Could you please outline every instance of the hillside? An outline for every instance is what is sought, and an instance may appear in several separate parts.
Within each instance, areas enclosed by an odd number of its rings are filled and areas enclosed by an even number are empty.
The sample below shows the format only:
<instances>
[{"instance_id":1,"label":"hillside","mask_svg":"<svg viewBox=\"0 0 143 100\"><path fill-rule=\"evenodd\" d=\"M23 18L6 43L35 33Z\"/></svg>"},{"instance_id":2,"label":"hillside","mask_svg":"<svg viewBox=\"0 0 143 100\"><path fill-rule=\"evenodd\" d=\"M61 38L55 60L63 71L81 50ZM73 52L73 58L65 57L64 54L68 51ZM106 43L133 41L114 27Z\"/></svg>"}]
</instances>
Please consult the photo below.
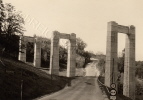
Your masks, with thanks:
<instances>
[{"instance_id":1,"label":"hillside","mask_svg":"<svg viewBox=\"0 0 143 100\"><path fill-rule=\"evenodd\" d=\"M5 58L0 61L0 100L20 100L21 96L21 88L22 90L23 100L30 100L34 98L36 98L43 95L57 91L65 87L65 86L69 79L65 77L53 76L52 77L48 74L38 69L19 61L11 59L7 59ZM23 87L22 85L20 84L23 84ZM22 88L20 87L22 86Z\"/></svg>"}]
</instances>

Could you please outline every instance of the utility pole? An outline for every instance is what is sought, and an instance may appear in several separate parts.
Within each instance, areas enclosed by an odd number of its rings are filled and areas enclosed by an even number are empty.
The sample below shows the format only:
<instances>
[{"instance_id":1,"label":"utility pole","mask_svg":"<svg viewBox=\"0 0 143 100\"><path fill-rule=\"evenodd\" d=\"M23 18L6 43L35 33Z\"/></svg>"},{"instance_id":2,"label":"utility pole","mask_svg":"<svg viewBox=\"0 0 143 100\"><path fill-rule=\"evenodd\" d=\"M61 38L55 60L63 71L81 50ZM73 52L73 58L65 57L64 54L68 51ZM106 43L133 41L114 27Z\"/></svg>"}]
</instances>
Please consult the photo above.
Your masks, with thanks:
<instances>
[{"instance_id":1,"label":"utility pole","mask_svg":"<svg viewBox=\"0 0 143 100\"><path fill-rule=\"evenodd\" d=\"M113 63L112 74L112 84L114 81L114 76L115 78L114 73L114 57L113 59Z\"/></svg>"},{"instance_id":2,"label":"utility pole","mask_svg":"<svg viewBox=\"0 0 143 100\"><path fill-rule=\"evenodd\" d=\"M23 99L23 80L21 80L21 100Z\"/></svg>"},{"instance_id":3,"label":"utility pole","mask_svg":"<svg viewBox=\"0 0 143 100\"><path fill-rule=\"evenodd\" d=\"M23 100L23 76L22 78L23 74L22 76L23 73L21 68L21 84L20 89L21 91L20 92L21 100Z\"/></svg>"}]
</instances>

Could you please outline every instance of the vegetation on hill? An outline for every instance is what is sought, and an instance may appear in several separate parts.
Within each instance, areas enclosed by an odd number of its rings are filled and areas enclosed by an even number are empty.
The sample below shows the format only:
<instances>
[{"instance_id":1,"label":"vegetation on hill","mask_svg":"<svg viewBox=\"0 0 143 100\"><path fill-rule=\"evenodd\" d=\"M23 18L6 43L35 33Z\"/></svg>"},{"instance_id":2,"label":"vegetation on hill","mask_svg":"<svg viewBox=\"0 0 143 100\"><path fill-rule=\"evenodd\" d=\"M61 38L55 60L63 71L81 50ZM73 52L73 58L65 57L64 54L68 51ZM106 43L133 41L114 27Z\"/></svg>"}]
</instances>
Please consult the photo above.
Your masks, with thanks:
<instances>
[{"instance_id":1,"label":"vegetation on hill","mask_svg":"<svg viewBox=\"0 0 143 100\"><path fill-rule=\"evenodd\" d=\"M136 96L137 100L143 100L138 98L142 98L143 96L143 61L136 61L135 68L136 66L135 72L136 78L135 82L136 80ZM104 76L105 70L105 63L106 63L104 58L101 57L98 62L98 66L97 67L101 73L101 76ZM124 57L125 57L123 53L122 56L123 57L118 57L118 64L117 62L118 66L118 70L120 73L124 73ZM118 94L122 94L123 92L123 84L122 83L124 82L119 82L118 87L118 91L119 89ZM101 81L104 82L104 78L103 77ZM118 81L121 81L120 77Z\"/></svg>"},{"instance_id":2,"label":"vegetation on hill","mask_svg":"<svg viewBox=\"0 0 143 100\"><path fill-rule=\"evenodd\" d=\"M136 74L135 75L139 78L143 79L143 61L137 61L135 62L136 68L136 73L135 71ZM99 71L100 69L101 74L104 74L105 70L105 62L106 64L105 57L101 55L103 55L104 54L99 54L97 55L101 57L97 57L99 58L98 67ZM118 67L118 71L121 73L125 72L124 71L124 53L122 57L118 57L118 63L117 61Z\"/></svg>"},{"instance_id":3,"label":"vegetation on hill","mask_svg":"<svg viewBox=\"0 0 143 100\"><path fill-rule=\"evenodd\" d=\"M136 61L136 73L137 77L143 79L143 61Z\"/></svg>"},{"instance_id":4,"label":"vegetation on hill","mask_svg":"<svg viewBox=\"0 0 143 100\"><path fill-rule=\"evenodd\" d=\"M11 54L16 57L18 55L19 45L18 46L19 42L19 37L16 35L23 35L24 29L23 24L24 26L24 19L22 17L20 12L16 11L15 7L12 5L8 3L4 4L3 3L1 0L0 5L0 43L3 48L5 48L5 51L9 52L8 53L12 52Z\"/></svg>"},{"instance_id":5,"label":"vegetation on hill","mask_svg":"<svg viewBox=\"0 0 143 100\"><path fill-rule=\"evenodd\" d=\"M93 54L92 52L86 51L84 50L87 45L82 39L78 38L76 40L76 48L73 49L76 49L76 63L77 67L81 67L80 68L87 66L85 65L90 62L90 59ZM50 56L51 40L49 39L47 39L47 43L46 44L42 44L42 47L41 52L42 50L41 57L42 67L49 67L50 60ZM59 56L60 68L64 68L64 69L66 68L67 60L68 53L67 52L67 47L61 46L60 44L59 49ZM33 43L28 43L27 46L27 61L32 62L33 62L34 54L34 48Z\"/></svg>"},{"instance_id":6,"label":"vegetation on hill","mask_svg":"<svg viewBox=\"0 0 143 100\"><path fill-rule=\"evenodd\" d=\"M47 94L57 91L65 87L66 84L69 83L69 79L65 77L61 77L53 75L52 77L44 72L37 69L32 66L31 66L19 61L11 59L2 58L2 60L3 62L0 61L0 100L20 100L21 96L21 92L22 90L22 94L23 100L30 100L41 96Z\"/></svg>"},{"instance_id":7,"label":"vegetation on hill","mask_svg":"<svg viewBox=\"0 0 143 100\"><path fill-rule=\"evenodd\" d=\"M95 58L99 59L98 60L97 68L100 72L100 75L103 76L104 76L105 70L105 55L103 53L99 52L97 54L96 52Z\"/></svg>"},{"instance_id":8,"label":"vegetation on hill","mask_svg":"<svg viewBox=\"0 0 143 100\"><path fill-rule=\"evenodd\" d=\"M69 83L69 79L65 77L61 77L53 75L52 76L33 67L17 60L18 55L19 51L19 35L23 35L24 29L23 24L24 26L24 20L21 16L21 13L16 11L15 7L10 4L3 4L2 0L1 2L0 0L0 100L20 100L22 96L24 100L30 100L37 97L50 93L57 91L60 89L64 88L67 83ZM29 53L28 55L34 51L27 52ZM30 48L31 44L27 44ZM28 50L33 50L31 49L30 49Z\"/></svg>"},{"instance_id":9,"label":"vegetation on hill","mask_svg":"<svg viewBox=\"0 0 143 100\"><path fill-rule=\"evenodd\" d=\"M23 100L30 100L37 97L50 93L57 91L65 87L66 84L70 81L69 79L65 77L61 77L53 75L52 76L33 67L17 60L19 52L19 35L23 35L24 33L24 29L23 24L24 26L24 20L22 17L20 12L17 12L14 6L10 4L4 4L1 0L0 5L0 56L0 100L20 100L22 96ZM82 67L86 65L90 60L91 54L93 53L84 50L87 45L82 39L78 38L77 37L76 51L77 55L76 64L78 67ZM44 66L48 67L50 60L50 50L51 42L49 38L47 42L47 43L42 45L42 57L41 55L42 66ZM67 60L67 48L60 46L59 56L60 60L60 67L62 68L66 68ZM26 61L33 62L34 51L34 47L33 43L27 43L27 57Z\"/></svg>"},{"instance_id":10,"label":"vegetation on hill","mask_svg":"<svg viewBox=\"0 0 143 100\"><path fill-rule=\"evenodd\" d=\"M2 1L0 4L1 5L0 8L1 9L0 12L1 16L0 17L0 43L3 48L5 48L5 51L10 54L14 56L16 58L18 58L19 48L19 36L16 35L23 35L24 33L24 20L21 15L22 15L21 12L18 12L13 5L9 4L10 3L5 4L4 5ZM76 65L79 65L76 67L85 67L88 62L90 62L90 58L92 54L91 52L83 50L85 49L87 45L81 38L77 38L76 41L76 48L77 57L81 56L80 57L81 59L78 59L78 61L76 61ZM49 41L47 43L42 45L42 56L41 60L43 68L44 67L49 67L50 57L50 45L51 43L50 39L46 39ZM67 60L67 48L60 46L59 56L60 60L60 67L62 68L66 68ZM28 43L27 46L27 59L25 59L29 62L33 62L34 54L34 47L33 43ZM82 66L81 62L84 63ZM83 57L85 59L83 60ZM79 63L80 61L80 65Z\"/></svg>"}]
</instances>

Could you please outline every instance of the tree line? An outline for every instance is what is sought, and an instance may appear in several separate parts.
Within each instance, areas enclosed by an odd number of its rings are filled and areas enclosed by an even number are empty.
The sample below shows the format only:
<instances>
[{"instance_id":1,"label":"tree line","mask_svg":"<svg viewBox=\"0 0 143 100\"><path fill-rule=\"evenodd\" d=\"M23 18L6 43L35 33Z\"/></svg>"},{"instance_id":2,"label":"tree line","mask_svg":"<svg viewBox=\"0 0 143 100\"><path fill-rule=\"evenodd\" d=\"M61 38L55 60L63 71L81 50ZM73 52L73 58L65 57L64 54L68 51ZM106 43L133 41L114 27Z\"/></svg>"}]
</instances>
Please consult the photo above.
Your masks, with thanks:
<instances>
[{"instance_id":1,"label":"tree line","mask_svg":"<svg viewBox=\"0 0 143 100\"><path fill-rule=\"evenodd\" d=\"M19 37L17 36L22 35L23 35L24 31L25 31L24 26L24 19L21 15L21 12L16 11L15 7L11 4L9 3L3 4L2 0L1 0L0 5L0 46L1 50L3 48L5 48L5 51L10 54L10 52L12 52L11 55L16 56L18 54L19 46L18 48L19 41Z\"/></svg>"},{"instance_id":2,"label":"tree line","mask_svg":"<svg viewBox=\"0 0 143 100\"><path fill-rule=\"evenodd\" d=\"M76 66L79 67L85 67L87 63L91 62L90 61L90 59L93 54L92 52L87 51L83 50L86 48L87 44L80 38L76 38L76 47L72 49L75 49L76 53ZM41 49L41 58L42 66L44 67L48 67L47 65L51 64L50 63L50 56L51 44L51 40L47 38L47 42L44 44L42 44ZM66 68L68 54L67 51L68 51L67 48L68 50L67 46L65 46L59 45L59 57L60 67L62 68ZM32 43L27 43L27 52L26 50L27 54L26 53L27 57L27 61L29 62L33 62L34 54L34 44Z\"/></svg>"},{"instance_id":3,"label":"tree line","mask_svg":"<svg viewBox=\"0 0 143 100\"><path fill-rule=\"evenodd\" d=\"M13 5L9 3L3 4L2 0L0 3L1 7L0 5L0 46L1 52L4 47L5 48L5 52L14 57L17 59L20 51L19 50L19 36L24 35L25 30L24 25L24 19L22 16L21 12L16 10L14 6ZM83 50L85 49L87 45L81 38L77 38L76 41L76 48L73 49L76 49L76 65L79 67L85 67L88 62L90 62L90 58L93 53L88 51ZM42 45L41 54L41 61L43 65L44 66L48 64L49 66L50 58L50 49L51 41L49 38L48 41L46 44ZM67 62L67 48L64 47L60 45L59 50L59 57L61 66L65 67L64 66ZM34 57L34 44L32 43L28 43L26 44L27 50L26 48L27 54L27 61L28 61L32 62Z\"/></svg>"},{"instance_id":4,"label":"tree line","mask_svg":"<svg viewBox=\"0 0 143 100\"><path fill-rule=\"evenodd\" d=\"M136 77L141 78L143 79L143 61L135 61L135 73ZM118 67L118 72L123 73L124 73L124 66L125 54L123 53L121 57L118 57L117 65ZM106 64L105 58L100 58L98 64L97 68L98 68L101 73L101 75L104 75L105 71L105 62ZM104 54L100 54L98 55L102 55Z\"/></svg>"}]
</instances>

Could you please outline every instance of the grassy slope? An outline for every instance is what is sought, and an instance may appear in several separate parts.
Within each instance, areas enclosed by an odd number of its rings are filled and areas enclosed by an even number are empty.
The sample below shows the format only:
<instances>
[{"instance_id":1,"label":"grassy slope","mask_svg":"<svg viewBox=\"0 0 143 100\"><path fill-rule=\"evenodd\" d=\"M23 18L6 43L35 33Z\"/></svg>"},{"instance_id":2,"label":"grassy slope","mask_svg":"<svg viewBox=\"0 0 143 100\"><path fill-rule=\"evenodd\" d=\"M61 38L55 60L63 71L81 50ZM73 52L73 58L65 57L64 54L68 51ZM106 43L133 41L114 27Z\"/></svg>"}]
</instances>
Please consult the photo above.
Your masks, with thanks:
<instances>
[{"instance_id":1,"label":"grassy slope","mask_svg":"<svg viewBox=\"0 0 143 100\"><path fill-rule=\"evenodd\" d=\"M4 59L3 61L6 66L2 66L1 62L0 65L0 100L20 100L21 82L22 79L23 81L23 100L28 100L39 97L40 96L53 92L57 91L60 89L64 88L64 87L68 81L68 79L64 77L53 76L51 81L51 76L42 71L38 70L38 69L26 64L22 62L10 59ZM6 69L6 73L5 71Z\"/></svg>"}]
</instances>

